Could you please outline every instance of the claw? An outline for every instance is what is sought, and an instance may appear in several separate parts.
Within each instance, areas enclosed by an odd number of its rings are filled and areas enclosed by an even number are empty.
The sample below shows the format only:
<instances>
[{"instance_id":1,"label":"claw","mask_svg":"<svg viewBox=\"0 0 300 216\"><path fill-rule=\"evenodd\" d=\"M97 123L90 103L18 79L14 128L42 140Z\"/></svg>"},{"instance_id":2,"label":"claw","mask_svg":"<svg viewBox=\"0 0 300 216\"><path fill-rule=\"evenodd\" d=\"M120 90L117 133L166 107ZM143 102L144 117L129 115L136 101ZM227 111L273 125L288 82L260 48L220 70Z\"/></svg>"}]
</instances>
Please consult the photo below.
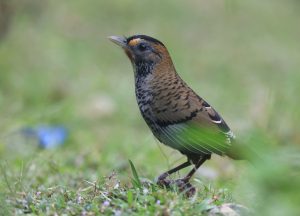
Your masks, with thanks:
<instances>
[{"instance_id":1,"label":"claw","mask_svg":"<svg viewBox=\"0 0 300 216\"><path fill-rule=\"evenodd\" d=\"M164 173L158 177L158 181L164 180L170 175L168 173Z\"/></svg>"},{"instance_id":2,"label":"claw","mask_svg":"<svg viewBox=\"0 0 300 216\"><path fill-rule=\"evenodd\" d=\"M180 193L182 193L187 197L189 198L194 196L196 192L196 188L193 186L192 185L187 179L177 179L179 180L175 180L175 183L178 188Z\"/></svg>"},{"instance_id":3,"label":"claw","mask_svg":"<svg viewBox=\"0 0 300 216\"><path fill-rule=\"evenodd\" d=\"M185 196L189 198L194 196L196 192L196 188L191 185L191 183L189 183L188 179L184 178L185 179L169 180L165 178L160 178L159 176L157 183L159 186L164 187L168 189L173 187L175 186L178 188L179 192L184 194Z\"/></svg>"},{"instance_id":4,"label":"claw","mask_svg":"<svg viewBox=\"0 0 300 216\"><path fill-rule=\"evenodd\" d=\"M157 183L160 187L164 187L169 188L171 183L174 181L170 180L169 180L165 178L160 178L159 176Z\"/></svg>"}]
</instances>

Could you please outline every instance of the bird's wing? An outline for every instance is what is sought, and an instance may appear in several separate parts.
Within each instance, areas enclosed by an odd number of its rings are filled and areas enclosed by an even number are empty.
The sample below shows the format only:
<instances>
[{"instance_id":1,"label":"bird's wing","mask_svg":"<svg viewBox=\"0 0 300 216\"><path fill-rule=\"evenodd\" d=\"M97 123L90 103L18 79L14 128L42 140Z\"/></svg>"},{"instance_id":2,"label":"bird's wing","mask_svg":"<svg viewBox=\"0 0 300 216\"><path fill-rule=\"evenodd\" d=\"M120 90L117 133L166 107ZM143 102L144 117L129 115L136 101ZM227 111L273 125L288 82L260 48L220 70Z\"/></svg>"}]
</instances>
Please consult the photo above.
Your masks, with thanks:
<instances>
[{"instance_id":1,"label":"bird's wing","mask_svg":"<svg viewBox=\"0 0 300 216\"><path fill-rule=\"evenodd\" d=\"M201 98L191 91L186 96L184 93L180 94L182 98L177 100L171 100L171 102L165 100L164 105L160 104L158 109L152 109L156 117L155 122L161 128L160 139L164 143L181 151L199 154L203 153L208 154L214 153L222 155L227 151L230 146L230 141L234 136L227 124L215 110L206 102Z\"/></svg>"}]
</instances>

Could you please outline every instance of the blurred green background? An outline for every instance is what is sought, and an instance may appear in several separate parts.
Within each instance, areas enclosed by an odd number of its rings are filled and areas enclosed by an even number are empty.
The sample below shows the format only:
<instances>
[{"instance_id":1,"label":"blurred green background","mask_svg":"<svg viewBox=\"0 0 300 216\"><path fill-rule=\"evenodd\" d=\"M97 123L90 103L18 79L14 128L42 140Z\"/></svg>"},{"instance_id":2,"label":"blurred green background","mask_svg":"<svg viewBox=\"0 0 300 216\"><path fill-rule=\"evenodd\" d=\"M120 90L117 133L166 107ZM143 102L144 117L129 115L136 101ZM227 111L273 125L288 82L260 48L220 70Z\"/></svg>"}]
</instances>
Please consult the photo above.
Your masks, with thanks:
<instances>
[{"instance_id":1,"label":"blurred green background","mask_svg":"<svg viewBox=\"0 0 300 216\"><path fill-rule=\"evenodd\" d=\"M162 172L185 158L175 151L158 144L142 119L135 101L133 73L131 65L124 53L106 38L111 35L147 34L161 40L168 48L179 74L191 87L218 110L238 137L252 141L254 137L258 146L263 149L268 144L268 156L285 154L289 162L299 163L298 151L300 140L299 126L300 114L299 108L300 76L300 2L296 0L242 1L237 0L183 1L178 0L160 1L110 1L0 0L0 140L1 174L0 190L4 193L9 192L7 181L11 182L17 191L33 191L42 185L49 187L60 184L76 188L82 179L94 181L115 171L123 182L128 181L129 170L128 159L132 160L142 176L152 180ZM274 178L268 179L263 176L256 181L258 187L251 188L252 192L259 189L260 198L266 203L265 215L275 210L269 206L279 203L283 206L280 211L294 214L300 207L293 204L300 202L298 179L299 173L290 177L290 165L275 171ZM230 187L238 201L249 205L248 184L241 182L252 177L246 175L244 162L234 162L224 158L213 157L200 171L198 177L211 180L218 187ZM19 136L19 130L25 127L34 127L42 124L64 125L69 131L69 137L63 146L49 150L37 149L35 144ZM265 188L271 182L276 181L276 176L285 176L281 183L288 186ZM272 159L263 173L278 164ZM295 178L295 184L289 185L291 178Z\"/></svg>"}]
</instances>

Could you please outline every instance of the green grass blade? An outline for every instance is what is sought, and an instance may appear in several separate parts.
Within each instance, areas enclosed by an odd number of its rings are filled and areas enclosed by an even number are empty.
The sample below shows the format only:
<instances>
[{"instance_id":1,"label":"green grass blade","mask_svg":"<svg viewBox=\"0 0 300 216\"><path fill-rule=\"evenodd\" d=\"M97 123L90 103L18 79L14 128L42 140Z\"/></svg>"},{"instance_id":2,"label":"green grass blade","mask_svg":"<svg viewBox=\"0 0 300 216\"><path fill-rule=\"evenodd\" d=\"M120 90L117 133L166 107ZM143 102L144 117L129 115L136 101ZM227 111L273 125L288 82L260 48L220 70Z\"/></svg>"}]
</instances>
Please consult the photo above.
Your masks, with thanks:
<instances>
[{"instance_id":1,"label":"green grass blade","mask_svg":"<svg viewBox=\"0 0 300 216\"><path fill-rule=\"evenodd\" d=\"M131 168L131 169L133 176L133 180L132 178L133 182L132 182L134 186L135 184L135 186L140 188L142 185L141 186L141 182L140 180L137 172L134 165L130 159L129 161Z\"/></svg>"}]
</instances>

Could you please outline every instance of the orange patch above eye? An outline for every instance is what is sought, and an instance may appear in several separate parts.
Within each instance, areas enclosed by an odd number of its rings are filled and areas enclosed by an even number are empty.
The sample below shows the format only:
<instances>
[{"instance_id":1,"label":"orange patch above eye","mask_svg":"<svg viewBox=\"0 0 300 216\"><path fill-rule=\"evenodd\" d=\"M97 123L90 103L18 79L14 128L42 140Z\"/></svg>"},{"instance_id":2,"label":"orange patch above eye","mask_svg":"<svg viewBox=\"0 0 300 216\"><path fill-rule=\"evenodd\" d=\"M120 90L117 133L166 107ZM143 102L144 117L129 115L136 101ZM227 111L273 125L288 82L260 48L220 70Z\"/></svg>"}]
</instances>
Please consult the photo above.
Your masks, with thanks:
<instances>
[{"instance_id":1,"label":"orange patch above eye","mask_svg":"<svg viewBox=\"0 0 300 216\"><path fill-rule=\"evenodd\" d=\"M129 44L128 42L129 46L133 46L137 45L140 41L140 39L138 38L136 39L130 40Z\"/></svg>"}]
</instances>

